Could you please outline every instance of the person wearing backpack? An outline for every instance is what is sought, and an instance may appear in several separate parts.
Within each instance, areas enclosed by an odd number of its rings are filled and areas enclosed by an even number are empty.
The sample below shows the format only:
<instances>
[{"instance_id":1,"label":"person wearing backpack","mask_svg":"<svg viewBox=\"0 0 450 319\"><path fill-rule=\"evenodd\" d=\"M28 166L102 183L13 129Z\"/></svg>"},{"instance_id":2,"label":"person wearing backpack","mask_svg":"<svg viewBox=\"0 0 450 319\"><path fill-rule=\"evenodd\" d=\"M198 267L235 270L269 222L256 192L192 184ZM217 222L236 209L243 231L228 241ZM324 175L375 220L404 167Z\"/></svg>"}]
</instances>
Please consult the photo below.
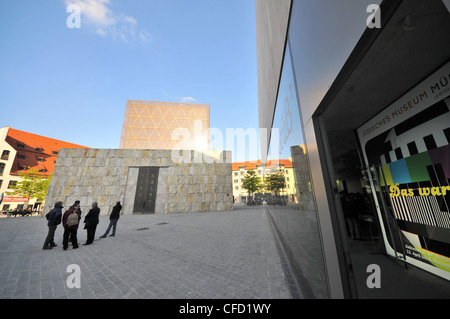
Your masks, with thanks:
<instances>
[{"instance_id":1,"label":"person wearing backpack","mask_svg":"<svg viewBox=\"0 0 450 319\"><path fill-rule=\"evenodd\" d=\"M63 202L61 201L57 201L54 206L54 208L46 215L46 219L48 220L47 226L48 224L48 233L44 243L43 248L44 250L51 249L57 246L54 241L54 235L57 227L61 222L62 214Z\"/></svg>"},{"instance_id":2,"label":"person wearing backpack","mask_svg":"<svg viewBox=\"0 0 450 319\"><path fill-rule=\"evenodd\" d=\"M77 205L81 206L79 208L80 215L82 215L81 205L80 204L80 200L76 200L72 206L70 206L70 210L71 209L76 205ZM72 243L72 240L69 236L69 243Z\"/></svg>"},{"instance_id":3,"label":"person wearing backpack","mask_svg":"<svg viewBox=\"0 0 450 319\"><path fill-rule=\"evenodd\" d=\"M78 248L77 232L79 224L79 222L81 219L80 204L76 204L65 212L62 218L63 228L64 226L63 243L63 250L67 250L68 246L69 236L71 238L73 250L74 249Z\"/></svg>"}]
</instances>

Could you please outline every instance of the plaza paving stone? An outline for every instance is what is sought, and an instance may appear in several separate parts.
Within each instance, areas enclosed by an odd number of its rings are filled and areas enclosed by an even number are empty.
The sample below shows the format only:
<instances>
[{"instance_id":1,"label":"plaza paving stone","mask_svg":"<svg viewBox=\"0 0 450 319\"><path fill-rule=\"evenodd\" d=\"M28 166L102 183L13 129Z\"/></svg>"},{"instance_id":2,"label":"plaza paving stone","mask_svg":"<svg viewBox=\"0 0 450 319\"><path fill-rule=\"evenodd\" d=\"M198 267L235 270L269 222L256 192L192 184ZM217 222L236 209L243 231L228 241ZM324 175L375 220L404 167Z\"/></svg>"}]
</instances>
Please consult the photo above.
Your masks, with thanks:
<instances>
[{"instance_id":1,"label":"plaza paving stone","mask_svg":"<svg viewBox=\"0 0 450 319\"><path fill-rule=\"evenodd\" d=\"M231 212L197 213L158 215L122 215L118 223L116 236L99 239L108 226L109 218L101 215L94 244L86 246L81 245L86 241L86 231L81 226L78 232L79 248L63 250L62 245L63 227L58 226L55 236L56 247L51 250L41 250L47 232L46 219L41 216L0 218L0 299L143 299L292 299L287 281L286 270L281 263L276 240L273 234L264 207L237 209ZM72 273L67 271L67 267L73 264L78 265L81 272L79 288L68 288L67 280Z\"/></svg>"}]
</instances>

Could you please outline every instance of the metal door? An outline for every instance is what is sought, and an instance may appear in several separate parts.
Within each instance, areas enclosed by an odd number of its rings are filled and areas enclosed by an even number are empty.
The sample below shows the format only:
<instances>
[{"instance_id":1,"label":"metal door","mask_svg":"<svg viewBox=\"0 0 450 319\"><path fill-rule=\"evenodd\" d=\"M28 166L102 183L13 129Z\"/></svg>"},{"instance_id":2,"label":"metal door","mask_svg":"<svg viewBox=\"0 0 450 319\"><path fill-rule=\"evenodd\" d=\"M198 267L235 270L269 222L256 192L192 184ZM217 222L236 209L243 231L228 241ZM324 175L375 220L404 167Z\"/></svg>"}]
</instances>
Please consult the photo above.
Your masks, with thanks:
<instances>
[{"instance_id":1,"label":"metal door","mask_svg":"<svg viewBox=\"0 0 450 319\"><path fill-rule=\"evenodd\" d=\"M155 207L157 187L159 171L159 167L140 167L139 170L136 191L133 213L150 214L155 214Z\"/></svg>"}]
</instances>

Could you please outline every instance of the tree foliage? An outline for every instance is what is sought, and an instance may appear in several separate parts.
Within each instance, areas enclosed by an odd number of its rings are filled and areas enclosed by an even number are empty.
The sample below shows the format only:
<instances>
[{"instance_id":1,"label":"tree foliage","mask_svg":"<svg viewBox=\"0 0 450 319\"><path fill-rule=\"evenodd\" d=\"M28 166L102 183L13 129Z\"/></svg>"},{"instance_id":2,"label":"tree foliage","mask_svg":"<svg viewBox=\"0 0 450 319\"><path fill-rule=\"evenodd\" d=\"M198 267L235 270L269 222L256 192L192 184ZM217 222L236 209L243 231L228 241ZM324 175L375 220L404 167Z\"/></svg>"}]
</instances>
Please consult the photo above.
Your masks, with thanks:
<instances>
[{"instance_id":1,"label":"tree foliage","mask_svg":"<svg viewBox=\"0 0 450 319\"><path fill-rule=\"evenodd\" d=\"M264 188L264 184L262 182L261 178L257 175L256 174L254 170L248 170L244 178L242 185L243 188L247 190L249 195L250 195Z\"/></svg>"},{"instance_id":2,"label":"tree foliage","mask_svg":"<svg viewBox=\"0 0 450 319\"><path fill-rule=\"evenodd\" d=\"M277 172L266 176L264 180L265 188L269 191L275 193L275 195L278 195L280 191L281 190L285 188L286 188L285 176L282 170L278 170Z\"/></svg>"},{"instance_id":3,"label":"tree foliage","mask_svg":"<svg viewBox=\"0 0 450 319\"><path fill-rule=\"evenodd\" d=\"M47 178L38 175L34 169L29 169L28 171L18 173L22 177L22 181L17 183L17 185L13 187L13 191L12 196L18 196L29 197L30 199L34 198L38 200L45 200L47 193L48 188L50 184L51 179L51 175Z\"/></svg>"}]
</instances>

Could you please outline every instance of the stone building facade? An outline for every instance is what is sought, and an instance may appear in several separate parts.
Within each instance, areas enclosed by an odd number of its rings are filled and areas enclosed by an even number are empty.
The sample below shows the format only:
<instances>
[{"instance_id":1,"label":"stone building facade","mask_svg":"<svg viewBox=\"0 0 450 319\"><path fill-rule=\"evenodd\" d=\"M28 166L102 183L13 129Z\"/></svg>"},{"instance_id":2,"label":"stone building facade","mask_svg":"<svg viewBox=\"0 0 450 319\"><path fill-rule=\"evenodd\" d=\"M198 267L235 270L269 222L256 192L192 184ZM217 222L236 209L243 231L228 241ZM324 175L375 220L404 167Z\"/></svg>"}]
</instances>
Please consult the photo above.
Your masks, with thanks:
<instances>
[{"instance_id":1,"label":"stone building facade","mask_svg":"<svg viewBox=\"0 0 450 319\"><path fill-rule=\"evenodd\" d=\"M290 147L291 153L292 165L295 178L295 183L296 197L299 205L299 209L303 211L314 211L316 206L314 200L313 194L309 168L306 154L305 145L295 145Z\"/></svg>"},{"instance_id":2,"label":"stone building facade","mask_svg":"<svg viewBox=\"0 0 450 319\"><path fill-rule=\"evenodd\" d=\"M48 212L56 201L63 201L66 209L76 200L80 200L83 213L87 212L92 202L97 201L101 211L101 215L108 215L117 201L121 201L123 208L122 214L150 213L161 214L174 213L232 211L232 176L231 151L223 152L211 151L202 153L195 151L104 149L62 149L59 154L47 196L44 214ZM146 172L152 174L147 176Z\"/></svg>"}]
</instances>

